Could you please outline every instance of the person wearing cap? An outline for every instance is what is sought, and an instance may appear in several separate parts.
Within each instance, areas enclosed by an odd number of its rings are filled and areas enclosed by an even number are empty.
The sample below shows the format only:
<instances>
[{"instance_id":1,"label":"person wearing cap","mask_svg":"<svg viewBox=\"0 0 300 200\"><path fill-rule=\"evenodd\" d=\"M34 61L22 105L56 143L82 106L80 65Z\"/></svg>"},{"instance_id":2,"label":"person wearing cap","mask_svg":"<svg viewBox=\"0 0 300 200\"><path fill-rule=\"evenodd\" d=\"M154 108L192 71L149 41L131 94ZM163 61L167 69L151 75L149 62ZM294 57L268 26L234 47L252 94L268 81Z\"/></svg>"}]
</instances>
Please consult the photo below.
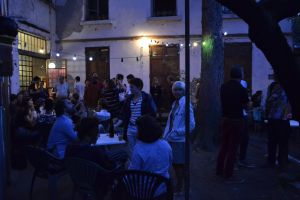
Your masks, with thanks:
<instances>
[{"instance_id":1,"label":"person wearing cap","mask_svg":"<svg viewBox=\"0 0 300 200\"><path fill-rule=\"evenodd\" d=\"M185 127L185 120L186 114L190 114L190 124L189 124L191 133L195 127L195 123L193 109L192 105L190 103L189 109L189 113L185 113L185 86L184 82L180 81L175 81L172 86L172 92L175 99L174 103L172 104L172 108L170 113L168 119L164 133L164 139L168 141L172 149L173 153L173 159L172 164L175 172L176 180L175 193L182 193L184 184L184 175L185 153L185 134L186 136Z\"/></svg>"}]
</instances>

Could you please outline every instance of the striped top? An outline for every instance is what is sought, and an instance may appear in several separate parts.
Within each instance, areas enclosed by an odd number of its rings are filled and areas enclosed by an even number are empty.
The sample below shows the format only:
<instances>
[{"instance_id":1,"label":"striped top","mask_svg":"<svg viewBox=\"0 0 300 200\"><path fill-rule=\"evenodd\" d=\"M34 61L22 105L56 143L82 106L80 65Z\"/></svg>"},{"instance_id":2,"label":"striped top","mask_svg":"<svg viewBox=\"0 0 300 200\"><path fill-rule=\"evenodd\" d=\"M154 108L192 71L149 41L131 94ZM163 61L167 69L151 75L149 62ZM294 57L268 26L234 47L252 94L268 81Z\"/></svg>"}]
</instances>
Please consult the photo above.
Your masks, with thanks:
<instances>
[{"instance_id":1,"label":"striped top","mask_svg":"<svg viewBox=\"0 0 300 200\"><path fill-rule=\"evenodd\" d=\"M136 125L136 121L142 114L142 109L141 111L142 105L142 96L140 96L135 103L133 99L132 99L130 103L131 114L130 121L131 124Z\"/></svg>"},{"instance_id":2,"label":"striped top","mask_svg":"<svg viewBox=\"0 0 300 200\"><path fill-rule=\"evenodd\" d=\"M103 90L102 96L102 100L104 105L108 111L112 116L113 117L117 117L119 115L121 107L120 108L119 96L118 89L116 88L111 88L113 89L107 88Z\"/></svg>"}]
</instances>

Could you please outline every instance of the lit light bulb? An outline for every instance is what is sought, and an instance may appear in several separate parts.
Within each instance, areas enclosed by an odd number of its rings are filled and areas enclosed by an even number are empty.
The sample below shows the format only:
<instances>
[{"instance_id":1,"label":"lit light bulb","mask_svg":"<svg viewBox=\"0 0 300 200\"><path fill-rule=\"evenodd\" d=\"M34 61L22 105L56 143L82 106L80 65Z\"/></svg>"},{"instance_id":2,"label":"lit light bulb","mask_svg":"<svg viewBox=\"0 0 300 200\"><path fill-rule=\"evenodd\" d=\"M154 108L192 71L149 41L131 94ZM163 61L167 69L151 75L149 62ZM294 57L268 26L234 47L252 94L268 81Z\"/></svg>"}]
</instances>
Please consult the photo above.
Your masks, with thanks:
<instances>
[{"instance_id":1,"label":"lit light bulb","mask_svg":"<svg viewBox=\"0 0 300 200\"><path fill-rule=\"evenodd\" d=\"M48 68L52 69L55 68L56 68L56 67L55 63L49 63Z\"/></svg>"},{"instance_id":2,"label":"lit light bulb","mask_svg":"<svg viewBox=\"0 0 300 200\"><path fill-rule=\"evenodd\" d=\"M93 57L89 57L89 61L93 61Z\"/></svg>"},{"instance_id":3,"label":"lit light bulb","mask_svg":"<svg viewBox=\"0 0 300 200\"><path fill-rule=\"evenodd\" d=\"M202 45L205 46L206 44L205 40L204 42L203 40Z\"/></svg>"},{"instance_id":4,"label":"lit light bulb","mask_svg":"<svg viewBox=\"0 0 300 200\"><path fill-rule=\"evenodd\" d=\"M226 32L223 33L225 37L226 36L229 34Z\"/></svg>"},{"instance_id":5,"label":"lit light bulb","mask_svg":"<svg viewBox=\"0 0 300 200\"><path fill-rule=\"evenodd\" d=\"M167 48L169 45L167 42L166 44Z\"/></svg>"},{"instance_id":6,"label":"lit light bulb","mask_svg":"<svg viewBox=\"0 0 300 200\"><path fill-rule=\"evenodd\" d=\"M195 41L193 44L194 47L197 47L198 45L197 41L196 43Z\"/></svg>"},{"instance_id":7,"label":"lit light bulb","mask_svg":"<svg viewBox=\"0 0 300 200\"><path fill-rule=\"evenodd\" d=\"M59 57L60 57L60 53L56 53L56 56Z\"/></svg>"},{"instance_id":8,"label":"lit light bulb","mask_svg":"<svg viewBox=\"0 0 300 200\"><path fill-rule=\"evenodd\" d=\"M77 60L77 56L75 54L73 57L73 61L76 61Z\"/></svg>"},{"instance_id":9,"label":"lit light bulb","mask_svg":"<svg viewBox=\"0 0 300 200\"><path fill-rule=\"evenodd\" d=\"M185 45L181 43L180 46L181 47L183 47Z\"/></svg>"}]
</instances>

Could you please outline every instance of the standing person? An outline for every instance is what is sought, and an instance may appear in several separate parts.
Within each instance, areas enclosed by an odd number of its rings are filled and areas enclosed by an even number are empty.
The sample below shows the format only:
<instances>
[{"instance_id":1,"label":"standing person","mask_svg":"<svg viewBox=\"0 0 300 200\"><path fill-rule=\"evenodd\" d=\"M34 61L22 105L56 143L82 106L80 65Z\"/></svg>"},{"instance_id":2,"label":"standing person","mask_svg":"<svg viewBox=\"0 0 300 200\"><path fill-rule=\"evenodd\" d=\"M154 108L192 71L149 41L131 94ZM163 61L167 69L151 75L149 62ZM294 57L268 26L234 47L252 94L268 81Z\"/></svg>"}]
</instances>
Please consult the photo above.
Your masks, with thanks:
<instances>
[{"instance_id":1,"label":"standing person","mask_svg":"<svg viewBox=\"0 0 300 200\"><path fill-rule=\"evenodd\" d=\"M127 78L126 76L128 85L126 91L126 96L132 95L131 94L130 85L130 81L135 78L134 75L131 74L127 75Z\"/></svg>"},{"instance_id":2,"label":"standing person","mask_svg":"<svg viewBox=\"0 0 300 200\"><path fill-rule=\"evenodd\" d=\"M47 148L60 158L64 158L65 150L67 145L73 142L77 139L77 134L74 130L74 126L73 122L69 116L68 115L72 109L72 103L67 99L59 99L56 104L55 107L56 117L57 117L53 126L50 132L47 145Z\"/></svg>"},{"instance_id":3,"label":"standing person","mask_svg":"<svg viewBox=\"0 0 300 200\"><path fill-rule=\"evenodd\" d=\"M126 88L127 90L126 84L123 83L124 76L121 74L117 74L116 79L116 86L118 90L119 94L119 100L121 104L123 104L125 100L126 92Z\"/></svg>"},{"instance_id":4,"label":"standing person","mask_svg":"<svg viewBox=\"0 0 300 200\"><path fill-rule=\"evenodd\" d=\"M271 167L275 167L276 163L276 159L277 149L278 147L278 161L280 169L284 171L287 166L288 158L288 146L289 136L291 131L290 128L289 119L291 116L291 108L289 104L288 99L285 92L282 87L276 80L269 86L268 90L268 94L266 102L266 114L268 121L268 162L267 164Z\"/></svg>"},{"instance_id":5,"label":"standing person","mask_svg":"<svg viewBox=\"0 0 300 200\"><path fill-rule=\"evenodd\" d=\"M84 102L86 106L90 109L94 109L98 106L98 102L100 95L99 91L98 93L97 83L94 82L94 83L90 80L86 80L85 83L86 83L84 97Z\"/></svg>"},{"instance_id":6,"label":"standing person","mask_svg":"<svg viewBox=\"0 0 300 200\"><path fill-rule=\"evenodd\" d=\"M81 81L80 83L80 78L81 77L77 76L75 77L74 92L75 93L79 94L79 99L82 101L84 97L85 89L85 87L83 83Z\"/></svg>"},{"instance_id":7,"label":"standing person","mask_svg":"<svg viewBox=\"0 0 300 200\"><path fill-rule=\"evenodd\" d=\"M184 82L180 81L173 82L172 90L175 100L173 104L172 103L172 108L170 113L168 119L164 133L164 137L169 143L172 149L173 153L173 163L172 163L176 176L176 180L175 193L182 193L184 186L184 176L185 154L185 118L186 114L190 114L190 124L189 124L191 133L195 127L195 123L192 105L190 103L189 113L185 113L185 86Z\"/></svg>"},{"instance_id":8,"label":"standing person","mask_svg":"<svg viewBox=\"0 0 300 200\"><path fill-rule=\"evenodd\" d=\"M232 182L241 183L245 180L241 179L233 179L233 173L234 165L236 158L237 150L240 143L240 139L244 129L243 110L246 106L248 102L248 95L247 90L239 83L242 77L242 73L240 67L233 67L230 72L230 80L221 86L220 97L221 95L222 117L222 131L223 135L222 142L217 160L216 175L226 178L227 182Z\"/></svg>"},{"instance_id":9,"label":"standing person","mask_svg":"<svg viewBox=\"0 0 300 200\"><path fill-rule=\"evenodd\" d=\"M125 138L127 134L127 138L130 150L132 152L134 147L136 143L137 130L136 121L140 116L145 115L150 115L154 117L156 116L156 107L155 103L150 95L142 91L143 87L143 83L141 79L137 78L133 78L130 82L130 89L132 94L126 99L124 104L120 115L120 119L116 122L115 127L116 127L120 126L123 122L126 131L128 132L125 132Z\"/></svg>"},{"instance_id":10,"label":"standing person","mask_svg":"<svg viewBox=\"0 0 300 200\"><path fill-rule=\"evenodd\" d=\"M40 79L41 81L40 77L36 76L35 76L32 81L28 88L29 95L32 99L35 104L38 99L39 97L39 90L38 92L39 85Z\"/></svg>"},{"instance_id":11,"label":"standing person","mask_svg":"<svg viewBox=\"0 0 300 200\"><path fill-rule=\"evenodd\" d=\"M44 88L45 82L44 81L40 81L38 90L39 94L39 98L43 100L46 100L49 96L48 92L46 88Z\"/></svg>"},{"instance_id":12,"label":"standing person","mask_svg":"<svg viewBox=\"0 0 300 200\"><path fill-rule=\"evenodd\" d=\"M152 96L157 106L158 110L160 110L162 103L161 94L162 96L162 88L159 81L157 77L154 77L153 80L152 84L150 88L150 93Z\"/></svg>"},{"instance_id":13,"label":"standing person","mask_svg":"<svg viewBox=\"0 0 300 200\"><path fill-rule=\"evenodd\" d=\"M246 162L246 158L247 154L249 140L248 123L248 115L246 107L245 109L244 107L243 112L244 126L241 138L239 149L239 160L238 165L241 167L245 167L247 168L254 167ZM248 85L246 81L245 80L241 79L240 83L247 91L248 93ZM244 77L243 69L240 65L236 67L240 67L242 72L242 78Z\"/></svg>"},{"instance_id":14,"label":"standing person","mask_svg":"<svg viewBox=\"0 0 300 200\"><path fill-rule=\"evenodd\" d=\"M261 104L262 98L262 91L260 90L253 95L251 99L252 103L253 116L254 126L254 132L256 133L261 131L262 117L262 108Z\"/></svg>"},{"instance_id":15,"label":"standing person","mask_svg":"<svg viewBox=\"0 0 300 200\"><path fill-rule=\"evenodd\" d=\"M64 98L68 98L69 96L69 89L68 85L65 80L64 76L60 76L59 79L59 81L57 85L56 86L56 98L60 99Z\"/></svg>"},{"instance_id":16,"label":"standing person","mask_svg":"<svg viewBox=\"0 0 300 200\"><path fill-rule=\"evenodd\" d=\"M107 85L103 90L102 94L101 101L103 105L108 111L111 115L111 118L114 118L119 116L121 107L120 108L119 94L118 90L115 85L114 81L111 79L112 80L107 80Z\"/></svg>"}]
</instances>

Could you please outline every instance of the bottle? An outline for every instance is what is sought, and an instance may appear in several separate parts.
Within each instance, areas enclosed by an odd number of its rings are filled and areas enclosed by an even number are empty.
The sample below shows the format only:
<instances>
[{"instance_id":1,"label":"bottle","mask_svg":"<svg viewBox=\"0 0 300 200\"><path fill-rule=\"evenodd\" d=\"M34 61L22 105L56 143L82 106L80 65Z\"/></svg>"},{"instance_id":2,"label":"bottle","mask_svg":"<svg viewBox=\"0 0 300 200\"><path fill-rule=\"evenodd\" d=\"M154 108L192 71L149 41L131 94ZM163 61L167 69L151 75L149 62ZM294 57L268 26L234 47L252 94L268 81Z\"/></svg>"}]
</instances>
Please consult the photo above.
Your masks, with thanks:
<instances>
[{"instance_id":1,"label":"bottle","mask_svg":"<svg viewBox=\"0 0 300 200\"><path fill-rule=\"evenodd\" d=\"M110 119L110 123L109 132L109 137L112 138L114 137L114 126L113 121L114 120Z\"/></svg>"}]
</instances>

